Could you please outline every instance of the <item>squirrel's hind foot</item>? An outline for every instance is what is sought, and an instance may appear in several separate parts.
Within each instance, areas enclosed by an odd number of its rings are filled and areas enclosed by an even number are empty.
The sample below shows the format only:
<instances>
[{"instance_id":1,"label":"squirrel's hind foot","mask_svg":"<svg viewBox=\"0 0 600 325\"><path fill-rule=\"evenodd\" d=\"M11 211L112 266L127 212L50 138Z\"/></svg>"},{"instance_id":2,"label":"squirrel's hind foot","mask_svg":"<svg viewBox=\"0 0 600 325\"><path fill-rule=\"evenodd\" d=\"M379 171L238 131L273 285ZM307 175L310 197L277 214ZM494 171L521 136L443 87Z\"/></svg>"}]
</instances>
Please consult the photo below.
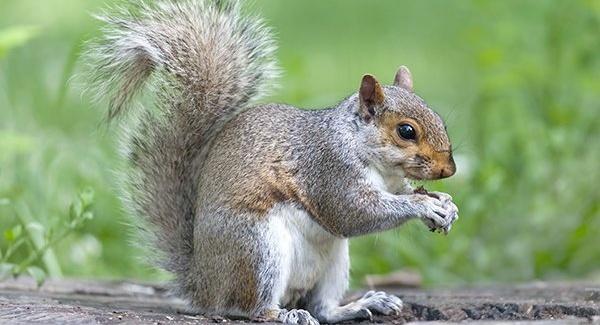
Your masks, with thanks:
<instances>
[{"instance_id":1,"label":"squirrel's hind foot","mask_svg":"<svg viewBox=\"0 0 600 325\"><path fill-rule=\"evenodd\" d=\"M294 309L290 310L284 309L277 309L279 310L272 309L274 310L269 310L262 315L252 320L254 321L265 322L270 322L274 321L292 325L319 325L319 321L311 315L308 311L301 309Z\"/></svg>"},{"instance_id":2,"label":"squirrel's hind foot","mask_svg":"<svg viewBox=\"0 0 600 325\"><path fill-rule=\"evenodd\" d=\"M359 299L346 305L330 309L321 310L320 314L318 317L322 322L329 323L335 323L354 320L372 320L373 314L394 315L399 315L403 305L402 301L396 296L380 291L370 291L366 293Z\"/></svg>"},{"instance_id":3,"label":"squirrel's hind foot","mask_svg":"<svg viewBox=\"0 0 600 325\"><path fill-rule=\"evenodd\" d=\"M396 315L400 314L403 304L400 298L382 291L369 291L360 299L356 303L362 305L370 310L380 314L387 315Z\"/></svg>"},{"instance_id":4,"label":"squirrel's hind foot","mask_svg":"<svg viewBox=\"0 0 600 325\"><path fill-rule=\"evenodd\" d=\"M288 311L283 309L280 315L278 320L285 324L304 325L319 325L319 321L311 315L308 311L301 309L293 309Z\"/></svg>"}]
</instances>

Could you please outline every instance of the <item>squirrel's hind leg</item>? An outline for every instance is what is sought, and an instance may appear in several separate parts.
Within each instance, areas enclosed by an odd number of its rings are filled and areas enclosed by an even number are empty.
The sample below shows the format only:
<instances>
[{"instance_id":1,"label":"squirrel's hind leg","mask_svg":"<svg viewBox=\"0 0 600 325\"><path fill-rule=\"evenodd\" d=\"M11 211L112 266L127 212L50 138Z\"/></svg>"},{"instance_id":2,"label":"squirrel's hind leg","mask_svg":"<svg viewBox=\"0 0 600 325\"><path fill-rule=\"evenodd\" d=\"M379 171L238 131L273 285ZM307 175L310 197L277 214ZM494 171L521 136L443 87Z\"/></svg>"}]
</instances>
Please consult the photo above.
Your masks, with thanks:
<instances>
[{"instance_id":1,"label":"squirrel's hind leg","mask_svg":"<svg viewBox=\"0 0 600 325\"><path fill-rule=\"evenodd\" d=\"M289 324L317 325L318 321L305 310L285 310L280 307L280 302L284 294L290 274L290 247L289 237L279 225L257 215L239 213L222 208L218 210L220 218L214 218L215 212L209 209L202 211L202 218L196 219L195 236L195 252L191 272L187 275L194 285L187 289L187 298L198 310L226 316L246 317L258 321L281 322ZM232 236L231 229L242 229Z\"/></svg>"},{"instance_id":2,"label":"squirrel's hind leg","mask_svg":"<svg viewBox=\"0 0 600 325\"><path fill-rule=\"evenodd\" d=\"M371 319L373 312L386 315L399 314L402 307L402 302L398 297L382 292L376 292L372 291L368 292L361 298L345 305L339 305L348 287L349 268L348 244L347 240L342 240L336 248L338 250L332 254L332 261L324 275L312 291L309 300L309 311L316 316L319 321L327 323L336 323L350 320Z\"/></svg>"},{"instance_id":3,"label":"squirrel's hind leg","mask_svg":"<svg viewBox=\"0 0 600 325\"><path fill-rule=\"evenodd\" d=\"M262 252L260 265L257 265L257 273L260 279L258 288L258 295L261 301L258 305L261 306L251 318L255 321L280 322L285 324L304 325L318 325L319 321L305 309L292 309L288 310L281 307L282 300L288 287L292 264L291 257L293 249L290 236L284 224L276 220L265 220L269 224L258 229L266 229L258 236L254 240L260 243Z\"/></svg>"}]
</instances>

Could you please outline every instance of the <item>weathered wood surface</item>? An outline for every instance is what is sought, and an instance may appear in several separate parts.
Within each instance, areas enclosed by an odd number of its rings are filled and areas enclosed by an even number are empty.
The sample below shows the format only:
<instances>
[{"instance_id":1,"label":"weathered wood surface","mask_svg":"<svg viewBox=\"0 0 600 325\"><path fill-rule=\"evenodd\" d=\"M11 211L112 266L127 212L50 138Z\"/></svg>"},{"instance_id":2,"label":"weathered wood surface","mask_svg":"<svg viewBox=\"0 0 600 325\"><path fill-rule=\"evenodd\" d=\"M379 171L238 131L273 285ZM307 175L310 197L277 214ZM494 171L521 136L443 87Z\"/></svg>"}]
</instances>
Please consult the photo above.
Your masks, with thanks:
<instances>
[{"instance_id":1,"label":"weathered wood surface","mask_svg":"<svg viewBox=\"0 0 600 325\"><path fill-rule=\"evenodd\" d=\"M0 283L0 323L85 324L93 323L168 324L242 323L246 321L226 319L216 316L198 315L187 311L183 303L169 296L164 287L124 282L107 282L72 280L51 280L38 290L31 279L20 279ZM405 306L401 315L392 317L376 317L374 321L397 324L418 321L509 321L528 321L535 320L553 324L574 323L600 323L600 285L577 283L535 283L526 285L432 290L387 288L403 299Z\"/></svg>"}]
</instances>

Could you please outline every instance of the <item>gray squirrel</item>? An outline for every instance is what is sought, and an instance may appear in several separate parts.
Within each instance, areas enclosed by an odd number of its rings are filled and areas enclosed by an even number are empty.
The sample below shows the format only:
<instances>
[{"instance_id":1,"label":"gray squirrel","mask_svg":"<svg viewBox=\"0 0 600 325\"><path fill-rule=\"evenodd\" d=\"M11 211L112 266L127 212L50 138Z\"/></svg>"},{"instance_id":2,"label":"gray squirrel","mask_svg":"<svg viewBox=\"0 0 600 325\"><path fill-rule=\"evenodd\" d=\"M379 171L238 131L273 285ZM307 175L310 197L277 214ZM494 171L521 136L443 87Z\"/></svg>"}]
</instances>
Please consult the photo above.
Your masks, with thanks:
<instances>
[{"instance_id":1,"label":"gray squirrel","mask_svg":"<svg viewBox=\"0 0 600 325\"><path fill-rule=\"evenodd\" d=\"M450 195L438 192L424 193L413 189L407 179L427 180L449 177L455 173L451 144L441 118L413 91L412 76L405 66L397 71L393 85L383 86L371 75L363 76L358 91L331 108L320 110L303 110L284 104L255 104L267 93L278 72L272 35L261 19L244 14L239 1L207 0L160 0L135 3L99 16L106 23L101 36L90 44L85 55L90 71L90 88L99 99L108 98L108 120L128 117L123 127L126 164L122 179L124 205L139 222L137 227L144 235L144 245L153 247L157 264L174 275L175 294L186 300L194 311L295 324L333 323L357 319L370 319L373 313L398 314L403 304L398 297L382 292L369 291L360 300L340 305L348 285L349 271L348 238L391 229L417 217L433 230L448 231L459 215ZM131 104L145 88L155 99L151 105Z\"/></svg>"}]
</instances>

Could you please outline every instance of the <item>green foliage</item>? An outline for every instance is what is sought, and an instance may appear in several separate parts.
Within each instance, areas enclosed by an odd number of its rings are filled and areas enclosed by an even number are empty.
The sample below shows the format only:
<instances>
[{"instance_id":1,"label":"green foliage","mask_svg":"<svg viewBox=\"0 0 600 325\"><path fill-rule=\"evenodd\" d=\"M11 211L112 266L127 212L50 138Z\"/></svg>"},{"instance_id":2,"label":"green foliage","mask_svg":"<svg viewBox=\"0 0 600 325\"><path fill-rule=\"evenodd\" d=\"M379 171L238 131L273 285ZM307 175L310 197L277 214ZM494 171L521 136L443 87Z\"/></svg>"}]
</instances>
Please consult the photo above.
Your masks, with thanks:
<instances>
[{"instance_id":1,"label":"green foliage","mask_svg":"<svg viewBox=\"0 0 600 325\"><path fill-rule=\"evenodd\" d=\"M294 1L265 0L257 2L257 10L277 32L280 45L279 55L284 71L280 89L271 100L312 108L328 106L357 89L362 73L373 73L384 83L390 82L398 65L406 63L414 74L416 90L446 119L455 147L459 174L448 180L425 184L427 189L448 191L455 197L461 216L448 236L429 233L423 225L414 221L397 230L351 240L352 276L357 284L365 274L389 272L406 266L420 270L428 284L592 277L600 271L600 236L600 192L595 187L600 181L600 133L600 36L600 7L597 1L453 1L404 1L316 0ZM38 248L46 229L58 230L56 220L66 221L65 209L78 188L90 186L96 190L93 211L95 218L74 229L33 264L50 275L154 278L158 277L134 256L143 256L129 241L127 218L121 210L113 171L118 163L114 133L98 127L102 111L90 109L91 103L69 79L77 72L77 59L83 42L97 33L98 25L87 13L99 11L106 1L27 0L0 2L0 93L0 199L0 225L1 232L12 239L26 238L30 244L22 244L4 261L9 249L16 241L0 240L1 259L0 274L11 274L14 267L29 257L30 247ZM80 196L67 215L84 217L87 199ZM29 221L22 224L5 212L13 209ZM39 270L21 268L23 272L39 277ZM39 26L33 29L13 26Z\"/></svg>"},{"instance_id":2,"label":"green foliage","mask_svg":"<svg viewBox=\"0 0 600 325\"><path fill-rule=\"evenodd\" d=\"M93 219L92 207L94 192L90 189L86 189L71 203L68 214L57 221L49 229L37 222L32 220L28 215L23 213L25 207L12 211L17 224L4 231L4 237L7 247L3 254L0 250L0 279L4 279L11 275L15 277L25 273L34 278L39 286L45 281L47 271L35 265L41 259L47 270L51 275L60 275L60 269L56 270L57 264L53 253L49 254L56 245L82 226L87 221ZM23 257L16 259L12 257L20 250ZM9 200L4 200L5 205L11 206Z\"/></svg>"},{"instance_id":3,"label":"green foliage","mask_svg":"<svg viewBox=\"0 0 600 325\"><path fill-rule=\"evenodd\" d=\"M479 74L472 102L466 108L461 126L467 129L468 140L457 149L457 154L469 160L468 173L439 186L456 196L462 218L447 238L426 238L421 235L415 238L399 240L389 233L377 239L362 239L356 252L366 265L372 259L362 255L379 248L387 258L380 261L382 272L408 264L421 269L428 282L505 281L522 281L539 278L589 277L599 270L600 242L592 230L600 226L600 192L595 188L600 176L597 162L600 157L600 147L594 144L600 139L600 119L598 113L600 106L600 55L600 17L589 1L556 2L554 6L536 13L543 28L531 31L514 22L515 7L504 2L478 4L479 17L467 29L468 41L464 49ZM366 266L358 273L369 272Z\"/></svg>"},{"instance_id":4,"label":"green foliage","mask_svg":"<svg viewBox=\"0 0 600 325\"><path fill-rule=\"evenodd\" d=\"M22 45L37 34L37 29L33 27L27 26L19 26L0 30L0 59L7 54L8 51L12 48Z\"/></svg>"}]
</instances>

